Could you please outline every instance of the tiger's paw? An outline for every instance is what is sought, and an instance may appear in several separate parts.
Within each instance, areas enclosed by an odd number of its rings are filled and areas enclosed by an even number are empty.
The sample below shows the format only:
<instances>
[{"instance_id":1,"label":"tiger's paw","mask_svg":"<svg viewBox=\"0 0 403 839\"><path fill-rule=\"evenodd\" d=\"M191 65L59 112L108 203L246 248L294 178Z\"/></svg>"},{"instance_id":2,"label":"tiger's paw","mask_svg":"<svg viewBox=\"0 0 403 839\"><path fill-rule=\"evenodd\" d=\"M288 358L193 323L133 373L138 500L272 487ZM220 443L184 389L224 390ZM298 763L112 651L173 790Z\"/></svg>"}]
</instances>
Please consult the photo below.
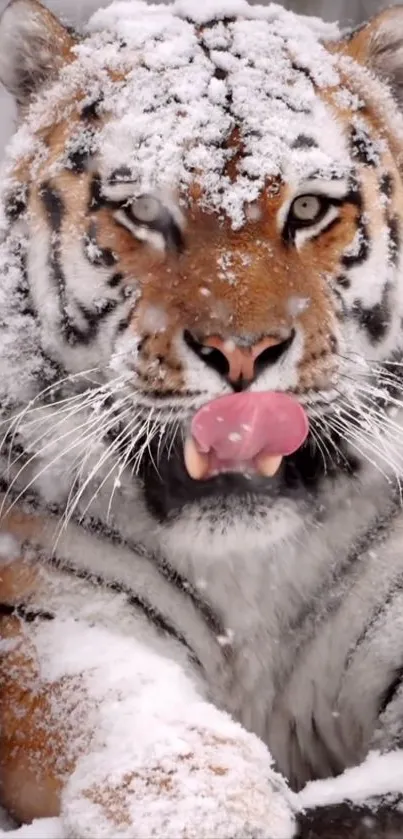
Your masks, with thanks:
<instances>
[{"instance_id":1,"label":"tiger's paw","mask_svg":"<svg viewBox=\"0 0 403 839\"><path fill-rule=\"evenodd\" d=\"M72 839L149 839L212 839L291 839L296 833L291 795L281 777L272 770L268 751L257 738L237 728L238 737L229 737L194 727L164 742L155 743L136 760L124 753L119 755L99 754L86 758L78 768L65 792L63 803L63 818L66 834Z\"/></svg>"}]
</instances>

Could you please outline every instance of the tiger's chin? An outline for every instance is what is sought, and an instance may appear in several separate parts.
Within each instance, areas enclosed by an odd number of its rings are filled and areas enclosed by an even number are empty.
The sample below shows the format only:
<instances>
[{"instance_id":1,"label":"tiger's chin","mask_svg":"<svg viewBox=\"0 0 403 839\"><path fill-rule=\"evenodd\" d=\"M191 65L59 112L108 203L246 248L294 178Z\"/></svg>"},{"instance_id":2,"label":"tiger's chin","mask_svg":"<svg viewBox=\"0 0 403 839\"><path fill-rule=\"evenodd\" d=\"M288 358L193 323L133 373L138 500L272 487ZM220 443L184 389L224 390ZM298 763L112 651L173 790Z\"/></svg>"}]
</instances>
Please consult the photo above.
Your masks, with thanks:
<instances>
[{"instance_id":1,"label":"tiger's chin","mask_svg":"<svg viewBox=\"0 0 403 839\"><path fill-rule=\"evenodd\" d=\"M330 476L337 466L333 460L326 461L311 435L297 451L291 455L278 458L276 463L271 459L269 466L274 474L266 474L250 465L240 464L213 470L204 477L194 478L189 472L183 435L180 431L175 434L166 433L165 442L151 443L141 461L139 475L142 482L146 504L152 515L162 522L178 517L189 507L198 507L208 514L232 517L242 514L244 520L249 514L255 524L258 510L268 512L283 501L305 502L307 491L314 496L325 476ZM351 474L360 468L345 451L343 463L345 469Z\"/></svg>"}]
</instances>

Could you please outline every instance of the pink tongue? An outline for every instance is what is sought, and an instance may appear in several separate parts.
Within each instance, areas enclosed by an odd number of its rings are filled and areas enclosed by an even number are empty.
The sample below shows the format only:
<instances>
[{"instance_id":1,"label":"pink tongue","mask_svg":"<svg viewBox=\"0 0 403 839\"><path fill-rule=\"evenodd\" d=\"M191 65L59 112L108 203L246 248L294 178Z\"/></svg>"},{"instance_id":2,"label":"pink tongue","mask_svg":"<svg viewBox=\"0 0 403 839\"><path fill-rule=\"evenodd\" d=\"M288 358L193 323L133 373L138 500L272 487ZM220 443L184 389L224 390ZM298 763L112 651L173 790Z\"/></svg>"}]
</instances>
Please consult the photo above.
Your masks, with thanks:
<instances>
[{"instance_id":1,"label":"pink tongue","mask_svg":"<svg viewBox=\"0 0 403 839\"><path fill-rule=\"evenodd\" d=\"M200 451L206 453L212 450L220 461L231 463L251 462L260 452L269 455L288 455L297 450L304 442L308 433L308 419L302 406L293 398L281 392L246 392L241 394L227 395L204 405L195 415L192 422L191 431Z\"/></svg>"}]
</instances>

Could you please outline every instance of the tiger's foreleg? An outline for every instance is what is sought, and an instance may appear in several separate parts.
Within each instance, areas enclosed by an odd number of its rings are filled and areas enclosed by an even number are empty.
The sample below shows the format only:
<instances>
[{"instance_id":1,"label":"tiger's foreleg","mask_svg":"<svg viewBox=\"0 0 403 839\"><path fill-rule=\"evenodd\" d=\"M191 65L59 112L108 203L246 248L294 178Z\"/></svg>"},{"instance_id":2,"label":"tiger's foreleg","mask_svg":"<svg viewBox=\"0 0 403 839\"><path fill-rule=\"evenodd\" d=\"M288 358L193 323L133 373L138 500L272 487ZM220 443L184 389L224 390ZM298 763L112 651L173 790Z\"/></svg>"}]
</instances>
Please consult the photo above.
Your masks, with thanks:
<instances>
[{"instance_id":1,"label":"tiger's foreleg","mask_svg":"<svg viewBox=\"0 0 403 839\"><path fill-rule=\"evenodd\" d=\"M262 743L205 700L204 691L195 673L156 652L143 641L125 640L117 649L102 632L85 627L80 632L81 643L94 645L103 652L101 664L86 676L90 695L98 696L92 713L94 734L90 749L80 757L62 795L61 811L67 837L148 837L173 838L208 837L289 839L294 833L294 821L286 787L281 778L272 771L269 754Z\"/></svg>"},{"instance_id":2,"label":"tiger's foreleg","mask_svg":"<svg viewBox=\"0 0 403 839\"><path fill-rule=\"evenodd\" d=\"M272 769L269 753L259 740L206 701L204 683L197 669L173 640L162 638L141 618L136 620L137 634L113 631L113 626L96 624L84 616L85 609L92 610L90 599L86 608L82 603L76 617L55 615L52 620L37 618L28 624L18 615L6 619L2 636L10 640L3 659L4 688L0 707L2 747L2 786L5 802L20 819L60 814L65 837L92 837L176 837L205 837L287 839L295 834L292 800L282 779ZM104 613L112 607L105 594Z\"/></svg>"}]
</instances>

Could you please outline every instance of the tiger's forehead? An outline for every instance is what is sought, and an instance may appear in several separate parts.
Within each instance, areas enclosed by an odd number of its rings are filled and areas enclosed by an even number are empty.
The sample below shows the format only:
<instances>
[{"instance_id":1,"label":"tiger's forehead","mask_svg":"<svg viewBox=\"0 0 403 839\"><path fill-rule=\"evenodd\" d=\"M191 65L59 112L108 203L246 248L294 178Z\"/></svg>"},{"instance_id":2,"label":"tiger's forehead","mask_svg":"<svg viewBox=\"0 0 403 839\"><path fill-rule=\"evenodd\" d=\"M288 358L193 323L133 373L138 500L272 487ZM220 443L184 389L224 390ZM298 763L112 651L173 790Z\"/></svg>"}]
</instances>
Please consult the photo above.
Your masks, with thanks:
<instances>
[{"instance_id":1,"label":"tiger's forehead","mask_svg":"<svg viewBox=\"0 0 403 839\"><path fill-rule=\"evenodd\" d=\"M96 13L90 22L86 38L75 47L77 60L64 68L61 79L37 107L52 114L59 107L58 94L66 102L78 98L89 106L96 101L101 120L89 126L85 119L76 125L70 138L70 149L86 147L95 156L103 182L113 180L117 171L132 181L133 195L156 190L172 190L183 195L198 183L200 201L206 208L227 216L236 230L245 223L245 205L257 201L268 181L302 182L314 176L332 179L348 174L352 163L343 126L321 92L337 89L340 83L335 56L321 43L339 36L337 27L293 14L276 5L253 7L243 0L204 0L199 5L192 0L180 0L172 5L150 5L133 1L116 3Z\"/></svg>"},{"instance_id":2,"label":"tiger's forehead","mask_svg":"<svg viewBox=\"0 0 403 839\"><path fill-rule=\"evenodd\" d=\"M205 206L228 215L235 229L243 225L245 203L257 200L267 180L282 176L304 178L319 170L324 176L345 171L349 164L345 143L341 139L341 131L317 92L317 87L336 86L339 81L334 58L320 43L317 31L300 18L276 6L257 10L247 4L229 1L221 4L201 4L202 10L195 13L195 2L182 2L169 7L148 8L138 3L116 4L95 16L92 24L124 40L120 57L130 63L125 84L111 95L108 105L114 116L103 131L100 145L102 173L107 178L118 168L130 170L135 188L139 192L168 187L184 192L191 183L198 181Z\"/></svg>"}]
</instances>

